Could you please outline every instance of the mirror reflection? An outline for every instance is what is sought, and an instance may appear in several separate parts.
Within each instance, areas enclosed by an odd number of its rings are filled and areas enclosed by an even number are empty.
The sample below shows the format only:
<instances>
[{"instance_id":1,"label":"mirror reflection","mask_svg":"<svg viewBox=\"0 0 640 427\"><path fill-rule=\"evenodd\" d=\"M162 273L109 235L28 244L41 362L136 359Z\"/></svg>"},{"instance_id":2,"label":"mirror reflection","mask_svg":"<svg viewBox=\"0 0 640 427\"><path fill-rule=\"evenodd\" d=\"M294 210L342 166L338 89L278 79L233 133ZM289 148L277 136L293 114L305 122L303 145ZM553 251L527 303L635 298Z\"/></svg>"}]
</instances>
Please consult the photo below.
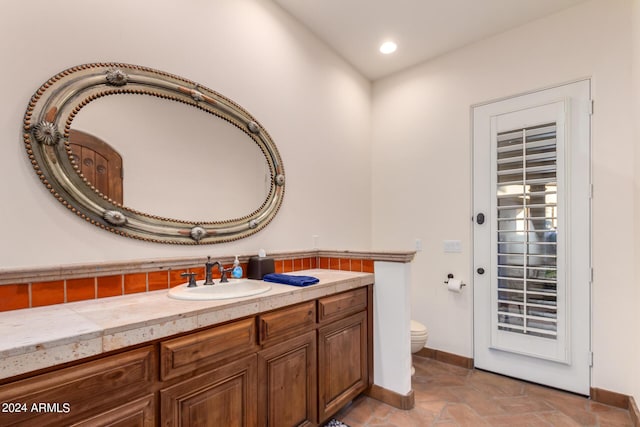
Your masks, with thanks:
<instances>
[{"instance_id":1,"label":"mirror reflection","mask_svg":"<svg viewBox=\"0 0 640 427\"><path fill-rule=\"evenodd\" d=\"M209 113L184 104L146 95L129 94L102 98L84 107L73 121L70 142L76 160L81 166L83 175L99 189L110 186L108 197L130 208L169 218L190 218L200 221L242 217L258 209L268 195L270 183L268 166L264 155L258 146L246 133L235 126ZM121 169L102 164L88 146L86 134L96 137L105 144L107 153L111 149L123 159ZM122 197L117 198L118 173L122 178ZM101 179L109 182L101 185ZM97 155L101 159L110 157Z\"/></svg>"},{"instance_id":2,"label":"mirror reflection","mask_svg":"<svg viewBox=\"0 0 640 427\"><path fill-rule=\"evenodd\" d=\"M50 194L80 218L108 232L149 242L179 244L209 244L233 241L254 234L268 225L278 212L283 199L286 181L282 161L275 144L266 130L250 113L230 99L204 86L176 75L137 65L117 63L93 63L71 67L48 79L31 97L24 116L23 139L30 164Z\"/></svg>"}]
</instances>

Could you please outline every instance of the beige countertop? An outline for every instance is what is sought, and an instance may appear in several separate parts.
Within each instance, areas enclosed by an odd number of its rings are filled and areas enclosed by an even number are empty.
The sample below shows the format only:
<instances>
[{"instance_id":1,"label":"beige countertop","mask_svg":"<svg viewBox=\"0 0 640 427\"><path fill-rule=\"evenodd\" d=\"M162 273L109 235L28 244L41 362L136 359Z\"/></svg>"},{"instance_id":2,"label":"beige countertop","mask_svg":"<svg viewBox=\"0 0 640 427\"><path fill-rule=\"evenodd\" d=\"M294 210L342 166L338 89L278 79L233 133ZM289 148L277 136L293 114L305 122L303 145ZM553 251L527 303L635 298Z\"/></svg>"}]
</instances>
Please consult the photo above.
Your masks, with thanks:
<instances>
[{"instance_id":1,"label":"beige countertop","mask_svg":"<svg viewBox=\"0 0 640 427\"><path fill-rule=\"evenodd\" d=\"M262 312L364 286L374 283L374 274L343 271L316 269L296 272L292 274L313 276L320 279L320 283L306 287L297 287L272 283L269 291L259 295L225 300L195 301L176 300L168 297L168 290L158 291L57 305L4 312L0 313L0 379L6 378L146 342L252 315Z\"/></svg>"}]
</instances>

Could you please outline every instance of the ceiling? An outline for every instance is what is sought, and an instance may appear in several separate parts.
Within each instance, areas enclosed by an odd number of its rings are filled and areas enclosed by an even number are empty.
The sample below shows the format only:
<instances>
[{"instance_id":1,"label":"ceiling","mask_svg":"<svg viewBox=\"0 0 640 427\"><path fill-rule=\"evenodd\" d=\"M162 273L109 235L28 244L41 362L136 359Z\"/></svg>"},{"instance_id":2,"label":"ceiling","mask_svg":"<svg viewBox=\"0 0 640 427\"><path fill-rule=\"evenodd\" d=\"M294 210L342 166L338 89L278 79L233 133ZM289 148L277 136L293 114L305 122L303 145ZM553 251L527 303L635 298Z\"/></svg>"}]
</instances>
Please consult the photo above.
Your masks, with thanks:
<instances>
[{"instance_id":1,"label":"ceiling","mask_svg":"<svg viewBox=\"0 0 640 427\"><path fill-rule=\"evenodd\" d=\"M323 40L371 81L380 78L468 44L551 14L585 1L581 0L273 0ZM390 55L383 55L377 50L381 43L392 38L398 45L397 51Z\"/></svg>"}]
</instances>

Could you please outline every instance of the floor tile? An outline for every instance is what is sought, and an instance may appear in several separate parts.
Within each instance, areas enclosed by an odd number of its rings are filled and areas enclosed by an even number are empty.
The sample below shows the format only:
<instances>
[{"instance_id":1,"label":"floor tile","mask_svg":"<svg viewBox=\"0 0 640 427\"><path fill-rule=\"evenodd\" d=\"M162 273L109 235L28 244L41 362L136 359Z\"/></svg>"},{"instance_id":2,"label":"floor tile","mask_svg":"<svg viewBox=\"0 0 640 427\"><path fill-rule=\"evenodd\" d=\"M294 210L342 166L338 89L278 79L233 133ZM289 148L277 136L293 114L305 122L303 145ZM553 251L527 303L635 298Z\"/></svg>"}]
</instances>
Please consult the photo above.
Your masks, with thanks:
<instances>
[{"instance_id":1,"label":"floor tile","mask_svg":"<svg viewBox=\"0 0 640 427\"><path fill-rule=\"evenodd\" d=\"M415 401L414 409L406 411L397 409L365 396L358 397L335 417L352 427L461 427L467 426L546 427L631 427L632 423L628 411L591 401L588 398L482 371L465 369L414 355L414 365L416 373L412 379Z\"/></svg>"}]
</instances>

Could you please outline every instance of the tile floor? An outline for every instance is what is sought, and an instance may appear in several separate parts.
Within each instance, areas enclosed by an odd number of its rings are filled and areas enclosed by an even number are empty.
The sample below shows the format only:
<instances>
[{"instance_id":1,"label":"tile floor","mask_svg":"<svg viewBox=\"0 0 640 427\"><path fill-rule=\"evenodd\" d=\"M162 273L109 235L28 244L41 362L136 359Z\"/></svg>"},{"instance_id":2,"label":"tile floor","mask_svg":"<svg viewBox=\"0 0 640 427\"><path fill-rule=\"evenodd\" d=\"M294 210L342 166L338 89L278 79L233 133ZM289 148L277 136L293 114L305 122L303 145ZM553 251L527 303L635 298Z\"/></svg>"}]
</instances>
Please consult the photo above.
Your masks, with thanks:
<instances>
[{"instance_id":1,"label":"tile floor","mask_svg":"<svg viewBox=\"0 0 640 427\"><path fill-rule=\"evenodd\" d=\"M469 370L422 357L414 356L415 375L412 380L415 397L415 407L409 411L399 410L368 397L361 396L334 417L353 427L415 427L435 426L442 427L465 426L500 426L517 427L540 426L633 426L628 411L597 403L583 397L477 370Z\"/></svg>"}]
</instances>

